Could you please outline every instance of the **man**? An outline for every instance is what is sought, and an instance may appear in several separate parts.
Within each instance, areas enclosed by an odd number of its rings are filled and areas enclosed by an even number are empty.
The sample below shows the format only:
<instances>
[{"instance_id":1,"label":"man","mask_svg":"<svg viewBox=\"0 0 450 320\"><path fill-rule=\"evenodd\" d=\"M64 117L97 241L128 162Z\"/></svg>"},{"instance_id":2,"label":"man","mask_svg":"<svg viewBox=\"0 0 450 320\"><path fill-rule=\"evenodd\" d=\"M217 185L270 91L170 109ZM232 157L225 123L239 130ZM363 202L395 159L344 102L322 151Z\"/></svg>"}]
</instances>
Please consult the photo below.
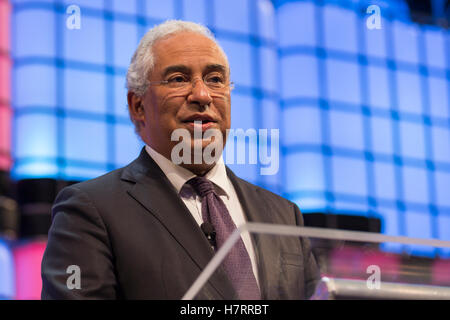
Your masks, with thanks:
<instances>
[{"instance_id":1,"label":"man","mask_svg":"<svg viewBox=\"0 0 450 320\"><path fill-rule=\"evenodd\" d=\"M302 215L296 205L272 193L238 178L224 164L219 151L212 155L215 161L192 161L199 148L201 153L216 140L195 138L195 131L205 132L210 129L220 133L225 144L230 122L230 71L226 56L208 29L198 24L180 21L168 21L151 29L142 39L132 59L127 76L129 113L139 135L146 145L137 159L127 166L95 179L68 187L58 195L53 210L47 248L42 263L43 299L181 299L232 230L246 221L295 225L303 225ZM318 277L316 264L307 240L290 237L251 237L247 235L242 237L198 295L198 299L304 299L312 294ZM182 164L174 164L177 154L173 152L179 141L172 141L172 134L179 131L188 132L193 139L186 139ZM215 229L216 238L207 239L201 228L206 222ZM78 272L79 282L74 281L71 269Z\"/></svg>"}]
</instances>

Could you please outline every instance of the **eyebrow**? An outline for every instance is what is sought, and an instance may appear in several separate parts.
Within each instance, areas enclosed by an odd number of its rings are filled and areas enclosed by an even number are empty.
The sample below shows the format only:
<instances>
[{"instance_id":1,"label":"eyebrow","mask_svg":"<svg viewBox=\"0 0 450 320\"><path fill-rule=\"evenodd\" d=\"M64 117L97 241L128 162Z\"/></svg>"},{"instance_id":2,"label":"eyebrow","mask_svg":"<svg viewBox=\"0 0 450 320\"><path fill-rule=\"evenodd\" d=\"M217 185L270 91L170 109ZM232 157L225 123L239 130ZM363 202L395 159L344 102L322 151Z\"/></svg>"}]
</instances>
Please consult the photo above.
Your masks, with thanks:
<instances>
[{"instance_id":1,"label":"eyebrow","mask_svg":"<svg viewBox=\"0 0 450 320\"><path fill-rule=\"evenodd\" d=\"M174 66L170 66L164 69L163 74L163 78L164 78L170 74L176 72L180 72L186 74L190 74L191 72L190 68L184 65L172 65Z\"/></svg>"},{"instance_id":2,"label":"eyebrow","mask_svg":"<svg viewBox=\"0 0 450 320\"><path fill-rule=\"evenodd\" d=\"M223 73L226 74L228 69L224 66L220 64L208 64L206 68L206 72L218 71Z\"/></svg>"},{"instance_id":3,"label":"eyebrow","mask_svg":"<svg viewBox=\"0 0 450 320\"><path fill-rule=\"evenodd\" d=\"M191 74L192 72L190 68L184 65L174 65L168 67L164 69L163 74L163 78L164 78L171 74L176 72L180 72L186 74ZM222 72L222 73L226 74L228 69L224 66L220 64L210 64L206 66L205 71L206 73L214 71Z\"/></svg>"}]
</instances>

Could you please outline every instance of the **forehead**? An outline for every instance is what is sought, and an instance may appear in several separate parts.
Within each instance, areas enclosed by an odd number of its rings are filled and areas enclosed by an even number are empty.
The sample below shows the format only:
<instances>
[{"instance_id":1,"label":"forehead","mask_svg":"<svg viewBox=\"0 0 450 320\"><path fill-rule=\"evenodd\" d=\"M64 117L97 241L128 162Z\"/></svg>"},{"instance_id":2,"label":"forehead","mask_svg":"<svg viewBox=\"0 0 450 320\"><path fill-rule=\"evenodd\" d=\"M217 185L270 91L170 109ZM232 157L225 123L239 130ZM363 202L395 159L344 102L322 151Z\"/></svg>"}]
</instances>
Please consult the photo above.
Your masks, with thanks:
<instances>
[{"instance_id":1,"label":"forehead","mask_svg":"<svg viewBox=\"0 0 450 320\"><path fill-rule=\"evenodd\" d=\"M200 34L189 32L181 32L161 39L156 42L153 47L154 61L154 70L162 70L172 65L184 65L191 68L200 67L213 64L219 64L228 68L228 64L225 56L214 41Z\"/></svg>"}]
</instances>

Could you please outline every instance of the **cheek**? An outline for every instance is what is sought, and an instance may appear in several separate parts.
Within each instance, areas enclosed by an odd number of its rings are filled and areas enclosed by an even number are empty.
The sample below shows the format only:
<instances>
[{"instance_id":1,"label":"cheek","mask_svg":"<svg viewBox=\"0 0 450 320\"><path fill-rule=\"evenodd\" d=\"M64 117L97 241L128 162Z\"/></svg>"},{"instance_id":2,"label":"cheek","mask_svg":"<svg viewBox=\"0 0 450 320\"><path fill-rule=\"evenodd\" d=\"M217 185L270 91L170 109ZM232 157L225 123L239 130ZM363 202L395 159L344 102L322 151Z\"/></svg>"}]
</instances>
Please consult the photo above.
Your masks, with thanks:
<instances>
[{"instance_id":1,"label":"cheek","mask_svg":"<svg viewBox=\"0 0 450 320\"><path fill-rule=\"evenodd\" d=\"M149 122L160 128L170 128L175 120L176 114L178 109L177 104L174 100L169 98L171 97L154 95L149 99L148 110L147 109L148 122Z\"/></svg>"},{"instance_id":2,"label":"cheek","mask_svg":"<svg viewBox=\"0 0 450 320\"><path fill-rule=\"evenodd\" d=\"M231 113L231 102L229 97L225 97L227 98L222 98L218 100L216 104L218 108L223 120L224 120L224 123L228 124L230 123Z\"/></svg>"},{"instance_id":3,"label":"cheek","mask_svg":"<svg viewBox=\"0 0 450 320\"><path fill-rule=\"evenodd\" d=\"M157 95L152 92L150 88L149 88L145 98L144 100L144 104L146 120L147 123L153 124L156 122L159 117L158 103L158 99Z\"/></svg>"},{"instance_id":4,"label":"cheek","mask_svg":"<svg viewBox=\"0 0 450 320\"><path fill-rule=\"evenodd\" d=\"M230 128L231 124L231 104L229 100L226 105L225 116L227 129Z\"/></svg>"}]
</instances>

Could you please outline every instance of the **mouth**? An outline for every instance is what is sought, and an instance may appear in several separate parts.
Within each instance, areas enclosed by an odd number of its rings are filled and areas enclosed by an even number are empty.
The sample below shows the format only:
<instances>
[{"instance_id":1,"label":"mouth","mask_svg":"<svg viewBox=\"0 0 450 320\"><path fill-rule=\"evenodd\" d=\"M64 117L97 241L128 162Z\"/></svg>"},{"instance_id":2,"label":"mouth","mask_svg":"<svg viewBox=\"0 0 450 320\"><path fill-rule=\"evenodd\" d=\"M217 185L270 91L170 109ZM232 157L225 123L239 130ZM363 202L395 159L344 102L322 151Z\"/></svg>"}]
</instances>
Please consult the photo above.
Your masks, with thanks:
<instances>
[{"instance_id":1,"label":"mouth","mask_svg":"<svg viewBox=\"0 0 450 320\"><path fill-rule=\"evenodd\" d=\"M191 116L190 116L183 120L182 122L184 123L188 123L201 122L202 124L209 123L217 123L217 120L216 120L212 117L208 115L196 114Z\"/></svg>"},{"instance_id":2,"label":"mouth","mask_svg":"<svg viewBox=\"0 0 450 320\"><path fill-rule=\"evenodd\" d=\"M181 122L185 123L190 129L194 130L197 129L197 130L206 131L206 130L217 126L217 120L212 117L208 115L201 115L197 114L188 117Z\"/></svg>"}]
</instances>

